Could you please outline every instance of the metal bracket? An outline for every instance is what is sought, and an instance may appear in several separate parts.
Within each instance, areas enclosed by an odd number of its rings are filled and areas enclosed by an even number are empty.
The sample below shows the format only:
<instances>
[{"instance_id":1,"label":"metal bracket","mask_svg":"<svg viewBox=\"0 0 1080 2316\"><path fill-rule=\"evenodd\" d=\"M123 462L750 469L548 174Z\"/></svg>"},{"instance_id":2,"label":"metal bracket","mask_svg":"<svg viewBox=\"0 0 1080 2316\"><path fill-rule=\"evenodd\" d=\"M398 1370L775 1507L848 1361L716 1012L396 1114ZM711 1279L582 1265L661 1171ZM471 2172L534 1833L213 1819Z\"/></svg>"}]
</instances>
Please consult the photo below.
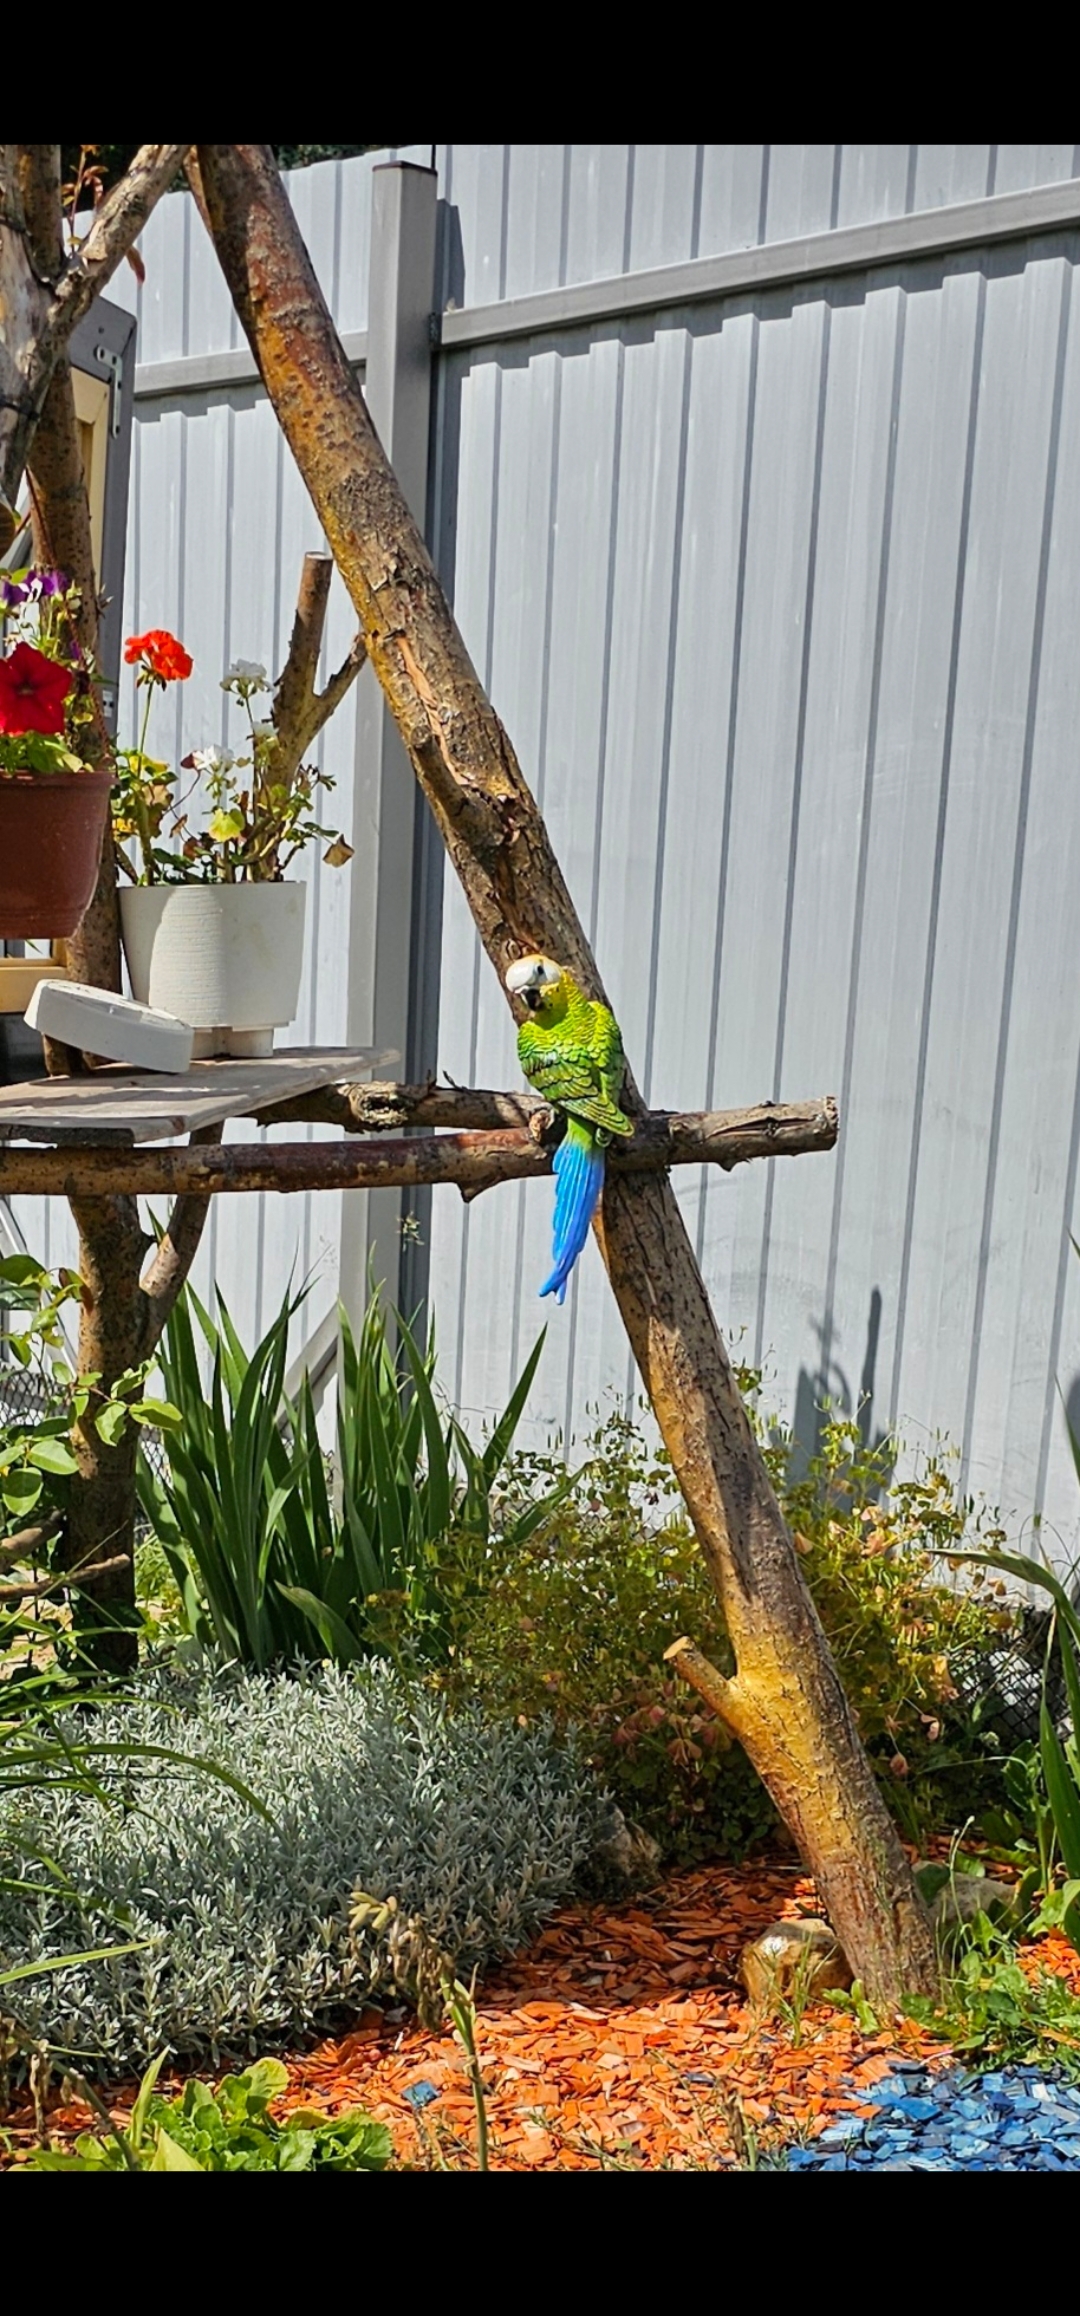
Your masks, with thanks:
<instances>
[{"instance_id":1,"label":"metal bracket","mask_svg":"<svg viewBox=\"0 0 1080 2316\"><path fill-rule=\"evenodd\" d=\"M119 437L121 429L121 391L123 376L123 356L99 341L94 350L94 359L111 374L110 419L110 433L113 438Z\"/></svg>"}]
</instances>

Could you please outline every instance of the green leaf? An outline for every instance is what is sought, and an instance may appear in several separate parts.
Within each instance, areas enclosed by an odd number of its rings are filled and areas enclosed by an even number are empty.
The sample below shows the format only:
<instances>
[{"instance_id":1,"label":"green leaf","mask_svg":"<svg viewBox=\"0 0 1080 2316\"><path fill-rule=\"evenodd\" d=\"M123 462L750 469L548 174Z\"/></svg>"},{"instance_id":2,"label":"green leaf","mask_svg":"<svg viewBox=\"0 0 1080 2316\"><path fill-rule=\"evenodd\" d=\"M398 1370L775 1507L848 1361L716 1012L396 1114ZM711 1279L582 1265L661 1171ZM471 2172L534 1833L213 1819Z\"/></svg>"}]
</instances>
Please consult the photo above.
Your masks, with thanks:
<instances>
[{"instance_id":1,"label":"green leaf","mask_svg":"<svg viewBox=\"0 0 1080 2316\"><path fill-rule=\"evenodd\" d=\"M25 1469L8 1472L0 1482L0 1498L10 1513L28 1513L37 1503L42 1493L42 1481L37 1472Z\"/></svg>"},{"instance_id":2,"label":"green leaf","mask_svg":"<svg viewBox=\"0 0 1080 2316\"><path fill-rule=\"evenodd\" d=\"M427 1530L429 1539L434 1540L444 1533L450 1524L452 1505L451 1473L444 1437L424 1361L408 1327L399 1316L399 1332L412 1374L413 1384L420 1412L427 1457Z\"/></svg>"},{"instance_id":3,"label":"green leaf","mask_svg":"<svg viewBox=\"0 0 1080 2316\"><path fill-rule=\"evenodd\" d=\"M77 1953L45 1961L19 1965L0 1974L0 1988L34 1977L92 1964L104 1960L113 1960L132 1953L145 1950L150 1942L143 1940L135 1942Z\"/></svg>"},{"instance_id":4,"label":"green leaf","mask_svg":"<svg viewBox=\"0 0 1080 2316\"><path fill-rule=\"evenodd\" d=\"M20 1285L32 1284L39 1290L49 1281L49 1273L35 1258L25 1253L17 1253L0 1259L0 1280Z\"/></svg>"},{"instance_id":5,"label":"green leaf","mask_svg":"<svg viewBox=\"0 0 1080 2316\"><path fill-rule=\"evenodd\" d=\"M1080 1954L1080 1883L1069 1882L1063 1895L1062 1925L1075 1950Z\"/></svg>"},{"instance_id":6,"label":"green leaf","mask_svg":"<svg viewBox=\"0 0 1080 2316\"><path fill-rule=\"evenodd\" d=\"M196 2158L184 2150L159 2123L156 2128L154 2153L148 2168L151 2172L202 2172L206 2168Z\"/></svg>"},{"instance_id":7,"label":"green leaf","mask_svg":"<svg viewBox=\"0 0 1080 2316\"><path fill-rule=\"evenodd\" d=\"M1043 1698L1040 1711L1040 1750L1045 1781L1054 1820L1054 1826L1067 1874L1071 1877L1080 1877L1080 1793L1071 1776L1064 1751Z\"/></svg>"},{"instance_id":8,"label":"green leaf","mask_svg":"<svg viewBox=\"0 0 1080 2316\"><path fill-rule=\"evenodd\" d=\"M116 1444L124 1429L128 1418L129 1411L125 1404L117 1400L112 1400L95 1417L95 1428L99 1436L106 1445L111 1446Z\"/></svg>"},{"instance_id":9,"label":"green leaf","mask_svg":"<svg viewBox=\"0 0 1080 2316\"><path fill-rule=\"evenodd\" d=\"M319 1635L329 1655L337 1661L348 1663L362 1659L366 1652L359 1641L341 1617L305 1588L279 1583L277 1589L308 1618Z\"/></svg>"},{"instance_id":10,"label":"green leaf","mask_svg":"<svg viewBox=\"0 0 1080 2316\"><path fill-rule=\"evenodd\" d=\"M58 1476L68 1476L78 1470L77 1460L71 1447L65 1439L47 1437L36 1440L28 1452L28 1461L37 1468Z\"/></svg>"},{"instance_id":11,"label":"green leaf","mask_svg":"<svg viewBox=\"0 0 1080 2316\"><path fill-rule=\"evenodd\" d=\"M254 2102L264 2109L276 2098L281 2096L288 2088L289 2074L287 2066L278 2059L267 2058L254 2063L239 2080L247 2087L249 2102Z\"/></svg>"},{"instance_id":12,"label":"green leaf","mask_svg":"<svg viewBox=\"0 0 1080 2316\"><path fill-rule=\"evenodd\" d=\"M543 1349L546 1338L546 1328L541 1331L503 1414L483 1452L483 1470L489 1485L493 1484L511 1446Z\"/></svg>"},{"instance_id":13,"label":"green leaf","mask_svg":"<svg viewBox=\"0 0 1080 2316\"><path fill-rule=\"evenodd\" d=\"M132 1405L129 1411L134 1422L141 1426L153 1426L163 1430L181 1428L184 1420L179 1408L171 1402L154 1399L145 1399Z\"/></svg>"},{"instance_id":14,"label":"green leaf","mask_svg":"<svg viewBox=\"0 0 1080 2316\"><path fill-rule=\"evenodd\" d=\"M219 807L210 817L208 824L209 832L216 842L226 843L244 835L245 827L244 814L237 809L227 810Z\"/></svg>"},{"instance_id":15,"label":"green leaf","mask_svg":"<svg viewBox=\"0 0 1080 2316\"><path fill-rule=\"evenodd\" d=\"M166 2055L163 2049L151 2062L144 2073L132 2113L128 2136L132 2152L137 2154L141 2147L145 2131L150 2101Z\"/></svg>"}]
</instances>

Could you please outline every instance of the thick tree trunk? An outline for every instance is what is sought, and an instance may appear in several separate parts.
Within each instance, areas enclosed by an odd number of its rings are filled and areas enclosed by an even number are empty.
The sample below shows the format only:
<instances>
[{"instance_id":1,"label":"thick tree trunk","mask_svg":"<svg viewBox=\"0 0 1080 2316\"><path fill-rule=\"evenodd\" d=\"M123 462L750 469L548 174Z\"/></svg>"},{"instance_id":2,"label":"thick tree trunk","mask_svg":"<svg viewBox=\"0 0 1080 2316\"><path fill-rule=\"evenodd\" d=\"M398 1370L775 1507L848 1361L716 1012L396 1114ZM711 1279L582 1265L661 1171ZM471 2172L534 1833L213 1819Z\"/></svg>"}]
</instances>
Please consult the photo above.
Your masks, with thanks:
<instances>
[{"instance_id":1,"label":"thick tree trunk","mask_svg":"<svg viewBox=\"0 0 1080 2316\"><path fill-rule=\"evenodd\" d=\"M88 666L96 668L99 640L99 621L88 498L80 448L69 361L63 350L57 356L29 452L34 558L39 566L61 569L79 590L78 641ZM117 990L121 989L116 873L111 824L106 824L95 894L68 948L70 970L77 981ZM41 278L58 281L63 268L59 147L21 147L21 186L33 260ZM110 746L99 691L94 688L95 718L84 731L83 748L86 760L96 765L109 760ZM78 1066L62 1049L51 1058L53 1067Z\"/></svg>"},{"instance_id":2,"label":"thick tree trunk","mask_svg":"<svg viewBox=\"0 0 1080 2316\"><path fill-rule=\"evenodd\" d=\"M475 673L427 552L379 443L324 302L268 146L199 146L192 178L255 358L359 616L370 656L497 973L524 949L540 948L563 962L592 996L603 995L597 968L546 833L506 735ZM611 1173L598 1234L614 1292L720 1598L736 1658L736 1678L716 1699L780 1807L816 1880L855 1973L878 2000L935 1986L936 1960L929 1922L860 1742L741 1401L669 1180ZM642 1106L628 1079L627 1106Z\"/></svg>"},{"instance_id":3,"label":"thick tree trunk","mask_svg":"<svg viewBox=\"0 0 1080 2316\"><path fill-rule=\"evenodd\" d=\"M65 1554L65 1565L108 1559L114 1564L90 1594L79 1595L73 1604L74 1625L84 1647L103 1672L128 1672L137 1661L134 1568L136 1503L134 1426L128 1425L115 1446L105 1445L94 1428L92 1401L85 1419L75 1426L73 1440L80 1471L71 1488ZM134 1198L75 1197L71 1201L80 1236L80 1272L83 1284L78 1353L79 1374L97 1374L109 1385L142 1358L146 1329L140 1272L151 1242L141 1228Z\"/></svg>"},{"instance_id":4,"label":"thick tree trunk","mask_svg":"<svg viewBox=\"0 0 1080 2316\"><path fill-rule=\"evenodd\" d=\"M92 1590L73 1596L75 1630L102 1670L124 1671L136 1656L134 1571L135 1441L131 1432L109 1449L88 1420L75 1426L74 1445L80 1471L72 1484L63 1552L65 1566L110 1562ZM89 668L97 667L98 613L88 500L66 351L56 357L29 450L34 562L62 570L80 591L76 638ZM139 1358L139 1273L147 1246L133 1198L72 1202L80 1239L80 1271L84 1284L78 1355L79 1374L94 1373L108 1386ZM56 283L63 269L59 147L23 147L20 171L28 249L40 279ZM95 897L67 948L74 977L117 989L121 984L112 832L107 828ZM110 744L96 693L97 714L85 729L84 754L95 765L107 760ZM46 1061L53 1074L81 1068L83 1057L47 1040Z\"/></svg>"},{"instance_id":5,"label":"thick tree trunk","mask_svg":"<svg viewBox=\"0 0 1080 2316\"><path fill-rule=\"evenodd\" d=\"M141 1228L136 1197L125 1192L107 1195L84 1183L70 1190L70 1202L79 1232L83 1291L78 1352L78 1373L99 1376L106 1387L151 1356L196 1253L209 1206L207 1195L180 1194L175 1200L165 1232L145 1271L143 1266L155 1242ZM90 1593L77 1596L74 1620L86 1651L104 1671L129 1672L137 1661L137 1621L135 1610L136 1432L130 1423L113 1447L102 1441L93 1423L94 1401L72 1435L80 1472L71 1487L65 1558L67 1566L110 1562ZM191 1140L216 1144L222 1129L215 1125Z\"/></svg>"}]
</instances>

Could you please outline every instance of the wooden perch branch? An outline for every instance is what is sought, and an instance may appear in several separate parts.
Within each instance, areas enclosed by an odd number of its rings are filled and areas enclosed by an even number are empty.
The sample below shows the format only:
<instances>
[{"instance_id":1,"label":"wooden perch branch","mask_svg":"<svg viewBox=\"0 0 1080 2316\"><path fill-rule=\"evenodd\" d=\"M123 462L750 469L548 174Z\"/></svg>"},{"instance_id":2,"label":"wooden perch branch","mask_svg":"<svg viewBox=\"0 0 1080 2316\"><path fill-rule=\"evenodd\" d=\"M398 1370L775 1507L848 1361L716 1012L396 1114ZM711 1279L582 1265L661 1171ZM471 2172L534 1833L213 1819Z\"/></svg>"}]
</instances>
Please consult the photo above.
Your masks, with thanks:
<instances>
[{"instance_id":1,"label":"wooden perch branch","mask_svg":"<svg viewBox=\"0 0 1080 2316\"><path fill-rule=\"evenodd\" d=\"M46 1541L58 1534L62 1524L59 1515L53 1515L40 1524L29 1527L5 1539L0 1545L0 1567L13 1565L33 1554Z\"/></svg>"},{"instance_id":2,"label":"wooden perch branch","mask_svg":"<svg viewBox=\"0 0 1080 2316\"><path fill-rule=\"evenodd\" d=\"M213 1148L193 1140L184 1147L5 1149L0 1155L0 1196L67 1194L81 1216L87 1204L113 1198L172 1195L202 1203L215 1192L396 1187L451 1181L471 1195L505 1180L542 1177L552 1171L553 1148L521 1126L492 1132L452 1133L414 1140L384 1139L268 1145L244 1143ZM673 1164L718 1164L727 1169L750 1158L789 1155L832 1147L838 1132L836 1104L829 1098L819 1103L735 1113L648 1114L638 1122L632 1142L610 1154L609 1164L619 1173L660 1173ZM175 1236L184 1232L176 1217L142 1283L143 1294L164 1296L176 1264ZM154 1345L156 1328L140 1346L144 1357Z\"/></svg>"},{"instance_id":3,"label":"wooden perch branch","mask_svg":"<svg viewBox=\"0 0 1080 2316\"><path fill-rule=\"evenodd\" d=\"M29 1600L62 1590L88 1589L101 1579L127 1569L130 1564L127 1556L120 1554L78 1569L60 1571L40 1579L0 1583L0 1602Z\"/></svg>"},{"instance_id":4,"label":"wooden perch branch","mask_svg":"<svg viewBox=\"0 0 1080 2316\"><path fill-rule=\"evenodd\" d=\"M534 1095L430 1084L365 1083L327 1088L291 1098L257 1113L256 1121L260 1126L304 1122L338 1124L346 1133L403 1132L412 1127L441 1127L467 1129L529 1126L534 1118L549 1119L552 1112Z\"/></svg>"},{"instance_id":5,"label":"wooden perch branch","mask_svg":"<svg viewBox=\"0 0 1080 2316\"><path fill-rule=\"evenodd\" d=\"M332 557L310 552L304 558L295 616L287 660L275 688L272 714L278 740L274 778L289 782L318 734L347 693L365 659L366 651L362 633L358 633L343 664L329 679L322 693L316 693L315 684L333 568Z\"/></svg>"},{"instance_id":6,"label":"wooden perch branch","mask_svg":"<svg viewBox=\"0 0 1080 2316\"><path fill-rule=\"evenodd\" d=\"M471 1088L371 1083L320 1089L259 1111L256 1122L263 1126L299 1122L339 1124L346 1133L405 1132L411 1127L474 1129L524 1128L538 1141L553 1124L553 1112L536 1095ZM639 1123L629 1153L612 1152L612 1165L624 1156L631 1167L653 1164L652 1156L633 1156L646 1147L663 1152L656 1164L712 1162L728 1170L750 1158L800 1154L834 1147L840 1124L835 1096L827 1095L811 1102L781 1105L767 1102L739 1110L690 1113L649 1112Z\"/></svg>"}]
</instances>

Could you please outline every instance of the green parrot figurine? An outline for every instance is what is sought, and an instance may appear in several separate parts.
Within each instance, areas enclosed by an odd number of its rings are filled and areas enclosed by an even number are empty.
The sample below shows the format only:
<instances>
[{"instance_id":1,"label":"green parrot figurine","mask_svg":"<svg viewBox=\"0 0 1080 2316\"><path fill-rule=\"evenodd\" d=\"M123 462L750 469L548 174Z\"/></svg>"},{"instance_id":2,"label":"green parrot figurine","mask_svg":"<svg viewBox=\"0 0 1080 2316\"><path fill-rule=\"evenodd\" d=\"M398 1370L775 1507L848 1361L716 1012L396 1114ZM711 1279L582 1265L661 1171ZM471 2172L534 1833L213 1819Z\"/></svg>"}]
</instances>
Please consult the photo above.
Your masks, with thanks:
<instances>
[{"instance_id":1,"label":"green parrot figurine","mask_svg":"<svg viewBox=\"0 0 1080 2316\"><path fill-rule=\"evenodd\" d=\"M566 1116L566 1133L555 1154L556 1195L553 1234L553 1267L539 1294L564 1300L567 1280L582 1249L603 1186L606 1149L613 1137L632 1135L633 1123L618 1107L624 1068L621 1034L608 1007L587 999L569 973L548 957L533 953L512 962L504 977L509 991L523 1000L530 1013L518 1032L518 1054L525 1077L543 1100Z\"/></svg>"}]
</instances>

